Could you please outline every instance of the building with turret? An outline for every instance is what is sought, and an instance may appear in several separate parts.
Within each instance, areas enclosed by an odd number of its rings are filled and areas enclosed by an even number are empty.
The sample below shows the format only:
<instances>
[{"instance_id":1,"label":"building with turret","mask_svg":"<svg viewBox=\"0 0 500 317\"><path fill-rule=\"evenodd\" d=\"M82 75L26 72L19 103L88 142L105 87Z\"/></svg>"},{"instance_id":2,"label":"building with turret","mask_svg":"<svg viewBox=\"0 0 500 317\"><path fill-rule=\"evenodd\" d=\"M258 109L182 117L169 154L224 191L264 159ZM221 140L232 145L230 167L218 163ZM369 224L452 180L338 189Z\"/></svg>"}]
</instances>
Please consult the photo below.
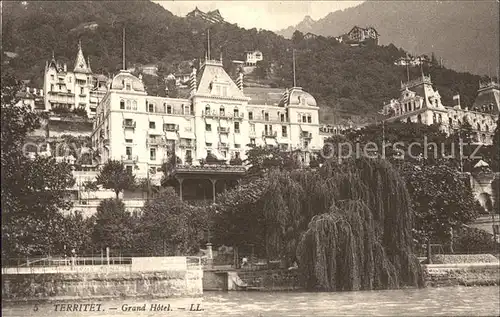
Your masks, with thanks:
<instances>
[{"instance_id":1,"label":"building with turret","mask_svg":"<svg viewBox=\"0 0 500 317\"><path fill-rule=\"evenodd\" d=\"M87 113L88 117L94 117L97 105L104 95L107 90L108 78L103 75L94 75L91 68L89 59L86 60L82 50L81 43L79 43L77 54L73 68L68 69L68 65L58 62L53 55L51 60L46 63L44 75L44 103L46 111L72 112L79 109L83 112Z\"/></svg>"},{"instance_id":2,"label":"building with turret","mask_svg":"<svg viewBox=\"0 0 500 317\"><path fill-rule=\"evenodd\" d=\"M242 71L234 81L225 71L221 60L212 60L207 57L198 70L193 66L189 81L189 98L154 97L148 95L141 80L124 69L112 79L110 88L98 106L92 134L92 145L99 153L98 163L103 164L111 159L120 161L139 178L147 178L158 184L163 173L159 171L164 163L174 162L169 174L174 180L174 186L179 190L181 197L213 197L228 184L244 174L245 170L242 166L223 165L239 159L244 161L246 151L252 146L278 147L290 151L296 151L303 162L307 163L312 152L321 150L322 141L319 135L318 108L315 98L299 87L267 91L260 91L244 88ZM208 182L203 194L196 192L204 181ZM214 165L207 161L209 157L215 158L220 164Z\"/></svg>"},{"instance_id":3,"label":"building with turret","mask_svg":"<svg viewBox=\"0 0 500 317\"><path fill-rule=\"evenodd\" d=\"M479 84L478 94L472 106L464 106L460 104L460 95L454 95L454 105L443 105L439 92L433 88L431 77L423 74L421 77L401 84L400 95L399 99L393 99L384 105L383 110L383 114L388 116L387 121L393 121L398 120L408 122L421 123L429 125L434 124L440 124L443 131L449 134L458 129L462 123L468 122L471 126L476 135L475 142L483 144L491 144L500 108L500 102L499 87L498 83L491 81Z\"/></svg>"}]
</instances>

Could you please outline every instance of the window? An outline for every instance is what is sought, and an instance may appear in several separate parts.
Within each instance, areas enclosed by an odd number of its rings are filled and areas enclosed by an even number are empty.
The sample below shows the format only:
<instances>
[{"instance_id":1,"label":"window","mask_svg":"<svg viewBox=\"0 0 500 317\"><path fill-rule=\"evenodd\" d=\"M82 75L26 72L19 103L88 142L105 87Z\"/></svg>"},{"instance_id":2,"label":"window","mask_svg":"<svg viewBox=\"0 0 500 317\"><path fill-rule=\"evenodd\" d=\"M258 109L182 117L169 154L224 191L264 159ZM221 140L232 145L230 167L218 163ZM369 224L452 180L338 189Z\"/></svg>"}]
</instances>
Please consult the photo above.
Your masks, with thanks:
<instances>
[{"instance_id":1,"label":"window","mask_svg":"<svg viewBox=\"0 0 500 317\"><path fill-rule=\"evenodd\" d=\"M132 102L132 110L137 110L137 103L134 99Z\"/></svg>"},{"instance_id":2,"label":"window","mask_svg":"<svg viewBox=\"0 0 500 317\"><path fill-rule=\"evenodd\" d=\"M51 85L50 88L51 86L50 91L54 91L54 86L52 83Z\"/></svg>"},{"instance_id":3,"label":"window","mask_svg":"<svg viewBox=\"0 0 500 317\"><path fill-rule=\"evenodd\" d=\"M155 129L156 127L155 126L155 122L154 121L150 121L149 124L149 128L151 129Z\"/></svg>"},{"instance_id":4,"label":"window","mask_svg":"<svg viewBox=\"0 0 500 317\"><path fill-rule=\"evenodd\" d=\"M234 117L239 117L239 110L238 109L234 109Z\"/></svg>"},{"instance_id":5,"label":"window","mask_svg":"<svg viewBox=\"0 0 500 317\"><path fill-rule=\"evenodd\" d=\"M154 112L154 105L153 104L149 104L148 109L149 112Z\"/></svg>"},{"instance_id":6,"label":"window","mask_svg":"<svg viewBox=\"0 0 500 317\"><path fill-rule=\"evenodd\" d=\"M251 132L255 132L255 124L250 124L250 130Z\"/></svg>"},{"instance_id":7,"label":"window","mask_svg":"<svg viewBox=\"0 0 500 317\"><path fill-rule=\"evenodd\" d=\"M301 116L299 113L298 115L298 122L302 122L301 120Z\"/></svg>"},{"instance_id":8,"label":"window","mask_svg":"<svg viewBox=\"0 0 500 317\"><path fill-rule=\"evenodd\" d=\"M83 95L84 93L84 87L80 87L80 94Z\"/></svg>"},{"instance_id":9,"label":"window","mask_svg":"<svg viewBox=\"0 0 500 317\"><path fill-rule=\"evenodd\" d=\"M132 147L126 147L126 154L128 158L130 158L132 154Z\"/></svg>"},{"instance_id":10,"label":"window","mask_svg":"<svg viewBox=\"0 0 500 317\"><path fill-rule=\"evenodd\" d=\"M269 113L266 112L264 115L265 121L269 121Z\"/></svg>"},{"instance_id":11,"label":"window","mask_svg":"<svg viewBox=\"0 0 500 317\"><path fill-rule=\"evenodd\" d=\"M131 86L130 83L127 83L126 86L126 90L131 90Z\"/></svg>"},{"instance_id":12,"label":"window","mask_svg":"<svg viewBox=\"0 0 500 317\"><path fill-rule=\"evenodd\" d=\"M306 123L307 122L307 118L304 114L302 117L302 122Z\"/></svg>"},{"instance_id":13,"label":"window","mask_svg":"<svg viewBox=\"0 0 500 317\"><path fill-rule=\"evenodd\" d=\"M134 125L133 124L133 119L125 119L125 125L130 126Z\"/></svg>"},{"instance_id":14,"label":"window","mask_svg":"<svg viewBox=\"0 0 500 317\"><path fill-rule=\"evenodd\" d=\"M134 141L131 139L125 139L125 142L127 143L131 143Z\"/></svg>"},{"instance_id":15,"label":"window","mask_svg":"<svg viewBox=\"0 0 500 317\"><path fill-rule=\"evenodd\" d=\"M208 105L206 105L205 109L205 113L208 114L210 113L210 106Z\"/></svg>"},{"instance_id":16,"label":"window","mask_svg":"<svg viewBox=\"0 0 500 317\"><path fill-rule=\"evenodd\" d=\"M256 138L250 138L250 143L251 145L255 145L256 144L255 139Z\"/></svg>"},{"instance_id":17,"label":"window","mask_svg":"<svg viewBox=\"0 0 500 317\"><path fill-rule=\"evenodd\" d=\"M133 168L132 166L126 166L126 171L131 174L132 174Z\"/></svg>"},{"instance_id":18,"label":"window","mask_svg":"<svg viewBox=\"0 0 500 317\"><path fill-rule=\"evenodd\" d=\"M287 127L286 126L282 126L282 135L283 137L287 137Z\"/></svg>"},{"instance_id":19,"label":"window","mask_svg":"<svg viewBox=\"0 0 500 317\"><path fill-rule=\"evenodd\" d=\"M125 109L125 101L124 100L120 100L120 109Z\"/></svg>"},{"instance_id":20,"label":"window","mask_svg":"<svg viewBox=\"0 0 500 317\"><path fill-rule=\"evenodd\" d=\"M212 151L211 150L207 150L207 156L212 154Z\"/></svg>"},{"instance_id":21,"label":"window","mask_svg":"<svg viewBox=\"0 0 500 317\"><path fill-rule=\"evenodd\" d=\"M51 80L54 80L54 75L51 75Z\"/></svg>"},{"instance_id":22,"label":"window","mask_svg":"<svg viewBox=\"0 0 500 317\"><path fill-rule=\"evenodd\" d=\"M167 114L171 114L172 112L172 106L170 105L167 106L167 111L166 112Z\"/></svg>"},{"instance_id":23,"label":"window","mask_svg":"<svg viewBox=\"0 0 500 317\"><path fill-rule=\"evenodd\" d=\"M240 129L239 122L234 122L234 127L235 133L240 133Z\"/></svg>"},{"instance_id":24,"label":"window","mask_svg":"<svg viewBox=\"0 0 500 317\"><path fill-rule=\"evenodd\" d=\"M285 122L285 114L280 114L280 118L281 122Z\"/></svg>"},{"instance_id":25,"label":"window","mask_svg":"<svg viewBox=\"0 0 500 317\"><path fill-rule=\"evenodd\" d=\"M310 123L312 122L312 117L309 115L307 118L307 122Z\"/></svg>"},{"instance_id":26,"label":"window","mask_svg":"<svg viewBox=\"0 0 500 317\"><path fill-rule=\"evenodd\" d=\"M221 151L222 158L223 156L225 159L226 155L226 151Z\"/></svg>"},{"instance_id":27,"label":"window","mask_svg":"<svg viewBox=\"0 0 500 317\"><path fill-rule=\"evenodd\" d=\"M237 148L241 148L241 145L239 144L235 144L234 147ZM238 153L240 152L235 152Z\"/></svg>"},{"instance_id":28,"label":"window","mask_svg":"<svg viewBox=\"0 0 500 317\"><path fill-rule=\"evenodd\" d=\"M206 147L212 147L212 143L206 143Z\"/></svg>"},{"instance_id":29,"label":"window","mask_svg":"<svg viewBox=\"0 0 500 317\"><path fill-rule=\"evenodd\" d=\"M150 151L150 160L156 160L156 150L155 148L151 148Z\"/></svg>"},{"instance_id":30,"label":"window","mask_svg":"<svg viewBox=\"0 0 500 317\"><path fill-rule=\"evenodd\" d=\"M211 124L206 124L206 131L210 131L208 132L212 131L211 128Z\"/></svg>"},{"instance_id":31,"label":"window","mask_svg":"<svg viewBox=\"0 0 500 317\"><path fill-rule=\"evenodd\" d=\"M220 116L224 116L225 114L225 110L223 106L221 106L220 109Z\"/></svg>"},{"instance_id":32,"label":"window","mask_svg":"<svg viewBox=\"0 0 500 317\"><path fill-rule=\"evenodd\" d=\"M126 110L131 110L131 102L132 101L128 100L126 102Z\"/></svg>"},{"instance_id":33,"label":"window","mask_svg":"<svg viewBox=\"0 0 500 317\"><path fill-rule=\"evenodd\" d=\"M253 120L253 112L249 112L248 115L249 120Z\"/></svg>"}]
</instances>

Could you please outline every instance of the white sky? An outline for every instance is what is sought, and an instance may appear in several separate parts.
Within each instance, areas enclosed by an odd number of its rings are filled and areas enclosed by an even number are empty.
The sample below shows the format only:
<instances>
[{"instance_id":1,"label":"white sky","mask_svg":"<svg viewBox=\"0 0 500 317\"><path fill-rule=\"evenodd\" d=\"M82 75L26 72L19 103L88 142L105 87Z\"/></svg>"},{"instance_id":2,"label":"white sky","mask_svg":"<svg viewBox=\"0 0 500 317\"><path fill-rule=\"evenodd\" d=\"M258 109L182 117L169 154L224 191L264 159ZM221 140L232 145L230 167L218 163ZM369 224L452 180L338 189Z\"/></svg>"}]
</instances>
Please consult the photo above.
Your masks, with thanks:
<instances>
[{"instance_id":1,"label":"white sky","mask_svg":"<svg viewBox=\"0 0 500 317\"><path fill-rule=\"evenodd\" d=\"M254 27L276 31L298 23L308 14L315 20L322 18L331 12L344 9L355 6L364 1L238 1L234 0L216 1L205 1L165 0L163 1L152 1L160 4L175 15L184 16L196 7L205 12L216 9L220 11L225 20L231 23L236 23L241 27L249 29Z\"/></svg>"}]
</instances>

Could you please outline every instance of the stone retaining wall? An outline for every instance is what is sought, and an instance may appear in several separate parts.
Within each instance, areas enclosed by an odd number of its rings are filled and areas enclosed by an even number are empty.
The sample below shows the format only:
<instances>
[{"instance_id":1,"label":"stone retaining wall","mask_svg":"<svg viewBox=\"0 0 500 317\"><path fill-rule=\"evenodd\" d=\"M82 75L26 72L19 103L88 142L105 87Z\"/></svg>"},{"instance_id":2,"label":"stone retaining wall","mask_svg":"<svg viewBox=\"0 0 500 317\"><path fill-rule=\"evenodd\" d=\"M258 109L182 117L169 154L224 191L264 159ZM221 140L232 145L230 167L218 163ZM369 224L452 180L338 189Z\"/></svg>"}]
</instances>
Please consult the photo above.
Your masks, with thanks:
<instances>
[{"instance_id":1,"label":"stone retaining wall","mask_svg":"<svg viewBox=\"0 0 500 317\"><path fill-rule=\"evenodd\" d=\"M159 297L184 296L202 296L202 278L203 272L199 270L188 270L184 271L169 271L140 273L136 272L81 273L27 274L2 274L2 300L32 300L65 298L72 297L82 299L105 297L152 296Z\"/></svg>"},{"instance_id":2,"label":"stone retaining wall","mask_svg":"<svg viewBox=\"0 0 500 317\"><path fill-rule=\"evenodd\" d=\"M500 267L498 263L477 263L473 264L431 264L423 265L426 283L427 286L436 287L462 285L466 286L485 285L500 285Z\"/></svg>"},{"instance_id":3,"label":"stone retaining wall","mask_svg":"<svg viewBox=\"0 0 500 317\"><path fill-rule=\"evenodd\" d=\"M246 282L249 287L260 288L266 290L293 290L302 289L302 285L300 284L299 275L296 270L268 270L264 271L239 271L238 274L242 281Z\"/></svg>"}]
</instances>

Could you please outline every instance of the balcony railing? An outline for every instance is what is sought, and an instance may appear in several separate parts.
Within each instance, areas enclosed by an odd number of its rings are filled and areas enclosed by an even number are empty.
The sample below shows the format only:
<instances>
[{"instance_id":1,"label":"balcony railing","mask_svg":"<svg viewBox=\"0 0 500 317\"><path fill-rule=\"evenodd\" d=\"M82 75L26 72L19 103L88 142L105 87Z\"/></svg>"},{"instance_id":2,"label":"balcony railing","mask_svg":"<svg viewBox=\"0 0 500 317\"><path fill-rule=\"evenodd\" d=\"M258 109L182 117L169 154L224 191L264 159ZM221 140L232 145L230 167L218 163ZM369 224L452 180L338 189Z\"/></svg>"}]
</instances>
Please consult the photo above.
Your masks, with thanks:
<instances>
[{"instance_id":1,"label":"balcony railing","mask_svg":"<svg viewBox=\"0 0 500 317\"><path fill-rule=\"evenodd\" d=\"M123 162L130 162L134 163L138 161L138 156L136 155L122 155L122 157L121 157Z\"/></svg>"},{"instance_id":2,"label":"balcony railing","mask_svg":"<svg viewBox=\"0 0 500 317\"><path fill-rule=\"evenodd\" d=\"M220 133L228 133L230 132L230 128L228 127L218 127L217 131Z\"/></svg>"},{"instance_id":3,"label":"balcony railing","mask_svg":"<svg viewBox=\"0 0 500 317\"><path fill-rule=\"evenodd\" d=\"M233 113L216 111L217 110L212 110L214 111L202 111L202 116L205 117L224 118L229 119L242 120L244 117L244 113L236 113L238 114Z\"/></svg>"},{"instance_id":4,"label":"balcony railing","mask_svg":"<svg viewBox=\"0 0 500 317\"><path fill-rule=\"evenodd\" d=\"M230 146L226 143L223 143L219 142L218 144L218 148L221 149L228 149L229 147Z\"/></svg>"},{"instance_id":5,"label":"balcony railing","mask_svg":"<svg viewBox=\"0 0 500 317\"><path fill-rule=\"evenodd\" d=\"M181 142L179 145L180 148L194 148L194 143L192 142Z\"/></svg>"},{"instance_id":6,"label":"balcony railing","mask_svg":"<svg viewBox=\"0 0 500 317\"><path fill-rule=\"evenodd\" d=\"M130 121L124 120L123 123L123 128L131 128L135 129L136 127L136 122L134 121Z\"/></svg>"},{"instance_id":7,"label":"balcony railing","mask_svg":"<svg viewBox=\"0 0 500 317\"><path fill-rule=\"evenodd\" d=\"M312 133L308 132L302 132L301 137L305 139L311 139L312 137Z\"/></svg>"},{"instance_id":8,"label":"balcony railing","mask_svg":"<svg viewBox=\"0 0 500 317\"><path fill-rule=\"evenodd\" d=\"M175 132L179 130L179 125L173 124L164 124L163 127L163 131L166 131Z\"/></svg>"},{"instance_id":9,"label":"balcony railing","mask_svg":"<svg viewBox=\"0 0 500 317\"><path fill-rule=\"evenodd\" d=\"M277 137L277 131L263 131L262 133L262 137L275 138Z\"/></svg>"},{"instance_id":10,"label":"balcony railing","mask_svg":"<svg viewBox=\"0 0 500 317\"><path fill-rule=\"evenodd\" d=\"M148 139L147 140L147 145L152 146L157 146L161 144L162 144L163 140L160 138L150 138Z\"/></svg>"}]
</instances>

